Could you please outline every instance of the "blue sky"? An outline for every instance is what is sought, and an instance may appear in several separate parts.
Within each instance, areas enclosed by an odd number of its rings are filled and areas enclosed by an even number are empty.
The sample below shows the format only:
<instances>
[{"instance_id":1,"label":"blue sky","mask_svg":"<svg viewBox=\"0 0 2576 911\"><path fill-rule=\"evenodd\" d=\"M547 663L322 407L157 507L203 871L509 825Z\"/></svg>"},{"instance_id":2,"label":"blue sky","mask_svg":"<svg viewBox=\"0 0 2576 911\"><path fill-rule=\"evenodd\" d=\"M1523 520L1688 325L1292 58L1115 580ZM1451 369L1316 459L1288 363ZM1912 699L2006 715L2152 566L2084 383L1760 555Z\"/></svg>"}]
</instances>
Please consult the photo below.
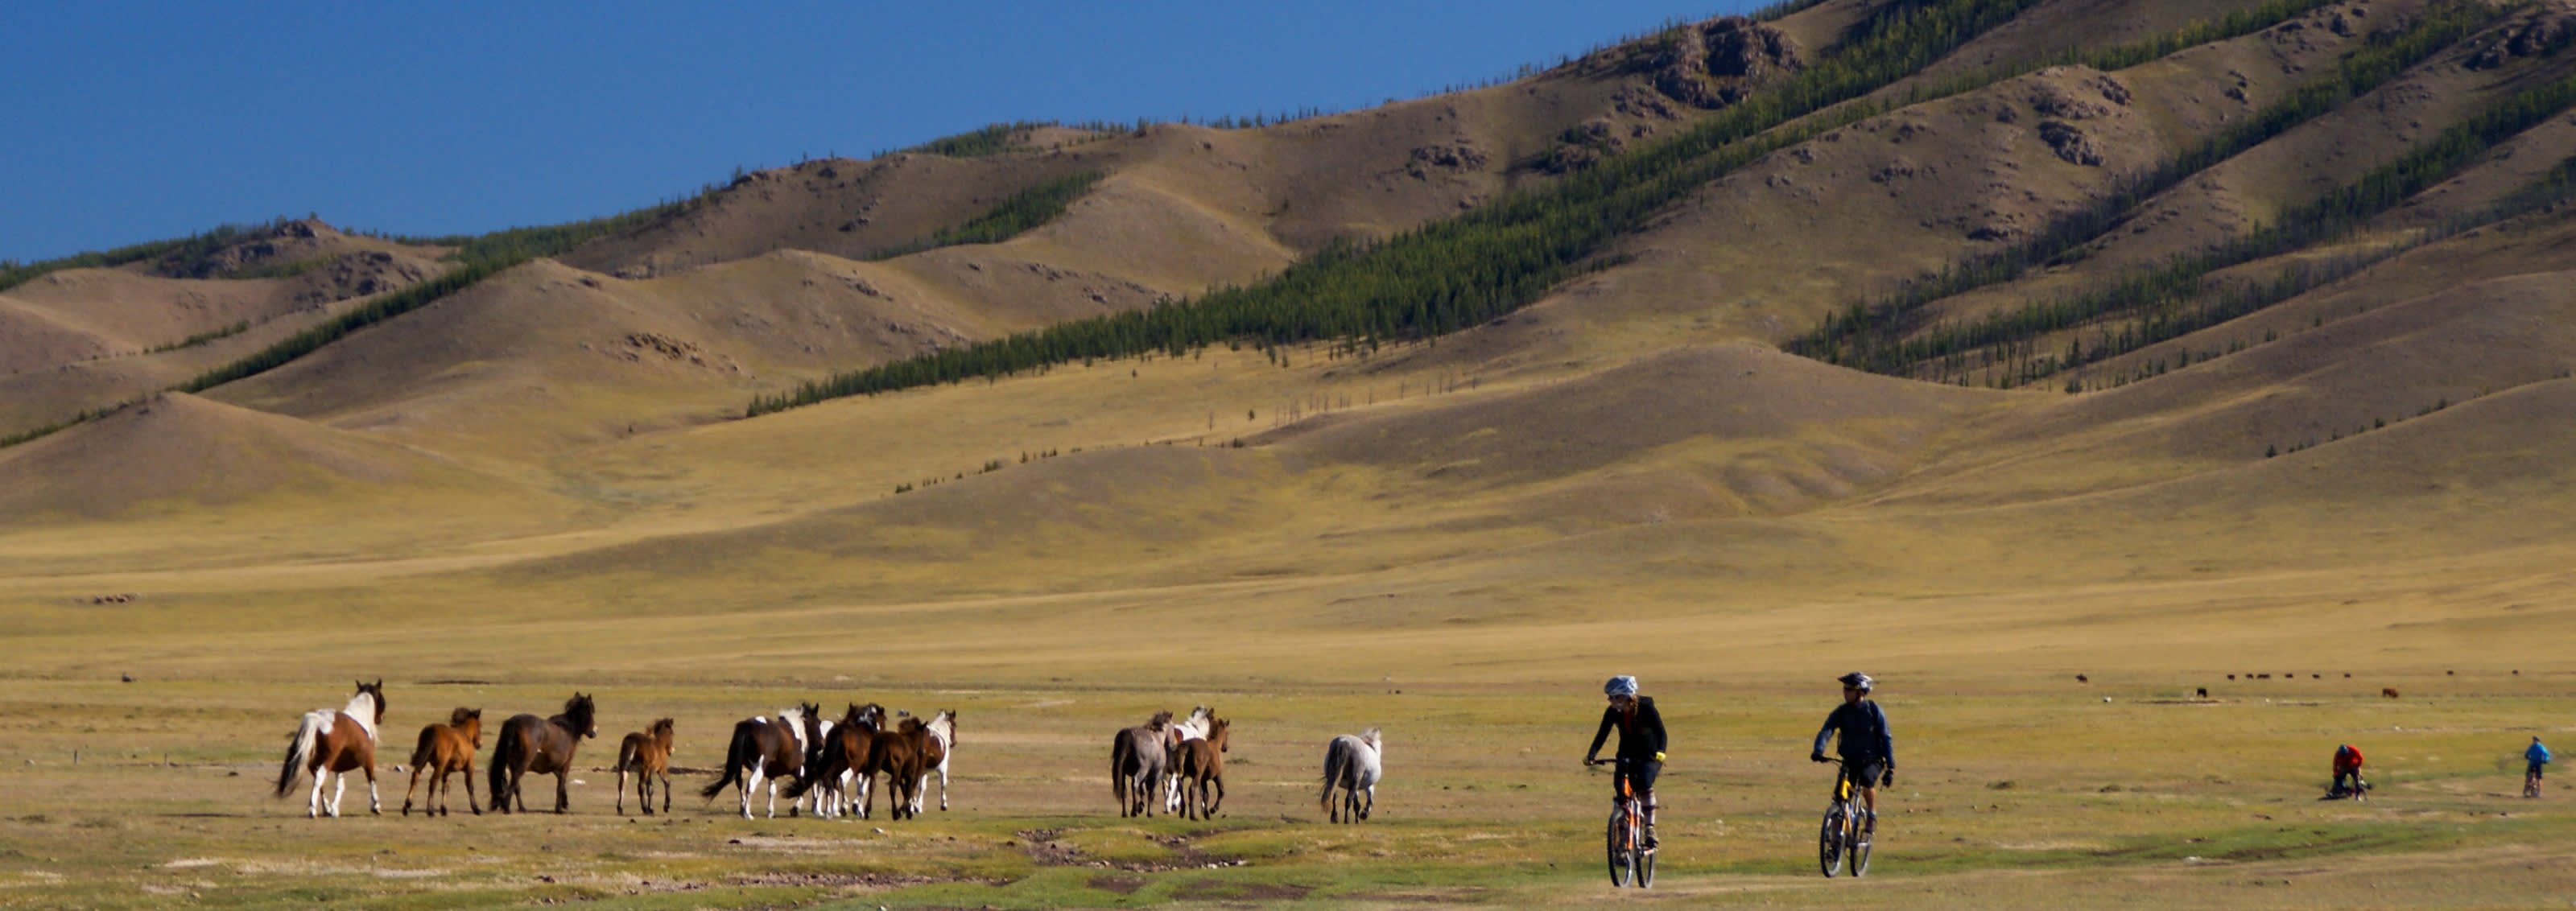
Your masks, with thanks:
<instances>
[{"instance_id":1,"label":"blue sky","mask_svg":"<svg viewBox=\"0 0 2576 911\"><path fill-rule=\"evenodd\" d=\"M1481 2L1129 3L739 3L153 3L41 1L9 4L0 18L0 85L6 85L6 140L0 140L0 259L32 261L275 217L317 214L336 225L420 235L467 233L606 215L686 194L733 172L831 154L858 157L999 121L1211 118L1304 108L1352 109L1500 76L1678 19L1749 10L1754 0L1485 0Z\"/></svg>"}]
</instances>

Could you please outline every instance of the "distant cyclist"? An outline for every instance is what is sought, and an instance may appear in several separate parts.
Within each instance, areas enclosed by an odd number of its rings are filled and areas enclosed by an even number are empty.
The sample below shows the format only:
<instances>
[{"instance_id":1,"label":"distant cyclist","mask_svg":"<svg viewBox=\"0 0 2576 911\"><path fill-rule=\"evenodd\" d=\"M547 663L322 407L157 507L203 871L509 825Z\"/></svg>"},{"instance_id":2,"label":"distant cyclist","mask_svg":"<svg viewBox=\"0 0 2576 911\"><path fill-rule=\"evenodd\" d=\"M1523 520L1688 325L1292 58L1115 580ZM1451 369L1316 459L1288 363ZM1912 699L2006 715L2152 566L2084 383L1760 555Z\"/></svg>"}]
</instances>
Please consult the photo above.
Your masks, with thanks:
<instances>
[{"instance_id":1,"label":"distant cyclist","mask_svg":"<svg viewBox=\"0 0 2576 911\"><path fill-rule=\"evenodd\" d=\"M2333 769L2334 777L2330 792L2334 796L2359 796L2369 786L2361 777L2361 770L2365 761L2361 751L2353 745L2343 744L2338 747L2333 758Z\"/></svg>"},{"instance_id":2,"label":"distant cyclist","mask_svg":"<svg viewBox=\"0 0 2576 911\"><path fill-rule=\"evenodd\" d=\"M2538 737L2534 736L2524 755L2527 763L2525 786L2525 796L2538 798L2546 765L2552 761L2553 757L2549 749L2542 743Z\"/></svg>"},{"instance_id":3,"label":"distant cyclist","mask_svg":"<svg viewBox=\"0 0 2576 911\"><path fill-rule=\"evenodd\" d=\"M1657 801L1653 788L1666 754L1667 734L1653 699L1638 695L1638 682L1634 676L1620 675L1609 679L1603 687L1609 704L1585 758L1586 765L1598 764L1597 754L1614 728L1621 734L1616 756L1618 763L1613 784L1613 804L1620 800L1619 783L1624 780L1643 808L1643 846L1650 851L1658 845L1655 832Z\"/></svg>"},{"instance_id":4,"label":"distant cyclist","mask_svg":"<svg viewBox=\"0 0 2576 911\"><path fill-rule=\"evenodd\" d=\"M1860 789L1870 829L1874 831L1876 785L1893 785L1894 771L1892 737L1886 716L1877 703L1866 698L1874 686L1874 680L1866 674L1855 672L1841 676L1843 703L1831 712L1815 739L1810 761L1826 762L1824 751L1828 741L1840 734L1836 749L1843 762L1842 774L1852 780Z\"/></svg>"}]
</instances>

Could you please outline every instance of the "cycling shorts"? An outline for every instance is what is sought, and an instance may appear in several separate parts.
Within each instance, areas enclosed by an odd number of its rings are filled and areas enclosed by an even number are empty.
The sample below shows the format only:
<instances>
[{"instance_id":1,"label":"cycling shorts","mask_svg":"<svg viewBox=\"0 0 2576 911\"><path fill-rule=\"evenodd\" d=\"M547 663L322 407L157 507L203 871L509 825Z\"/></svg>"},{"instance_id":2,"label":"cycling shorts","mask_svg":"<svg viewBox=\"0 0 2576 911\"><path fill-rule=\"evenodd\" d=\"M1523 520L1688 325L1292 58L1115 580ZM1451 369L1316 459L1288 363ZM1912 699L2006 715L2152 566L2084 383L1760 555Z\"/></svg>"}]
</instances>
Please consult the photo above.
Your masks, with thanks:
<instances>
[{"instance_id":1,"label":"cycling shorts","mask_svg":"<svg viewBox=\"0 0 2576 911\"><path fill-rule=\"evenodd\" d=\"M1651 760L1642 762L1632 761L1622 761L1617 764L1617 774L1613 784L1613 795L1618 795L1618 779L1625 779L1629 784L1630 790L1642 800L1652 794L1655 783L1663 763Z\"/></svg>"}]
</instances>

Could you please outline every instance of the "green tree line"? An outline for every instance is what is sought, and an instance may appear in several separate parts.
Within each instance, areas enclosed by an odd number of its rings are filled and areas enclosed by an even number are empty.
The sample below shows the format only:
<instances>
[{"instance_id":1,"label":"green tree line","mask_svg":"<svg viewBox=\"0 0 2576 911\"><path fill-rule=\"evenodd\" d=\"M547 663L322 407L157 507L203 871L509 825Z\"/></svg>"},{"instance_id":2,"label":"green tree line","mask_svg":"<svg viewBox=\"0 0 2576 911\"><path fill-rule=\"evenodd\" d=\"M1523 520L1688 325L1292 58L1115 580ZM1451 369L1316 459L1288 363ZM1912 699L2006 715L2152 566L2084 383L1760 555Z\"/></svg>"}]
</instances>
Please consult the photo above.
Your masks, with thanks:
<instances>
[{"instance_id":1,"label":"green tree line","mask_svg":"<svg viewBox=\"0 0 2576 911\"><path fill-rule=\"evenodd\" d=\"M2032 339L2115 317L2129 322L2115 333L2105 328L2092 347L2072 346L2065 356L2029 362L2014 372L2018 382L2117 356L2239 317L2349 275L2410 245L2288 267L2274 280L2213 291L2205 286L2211 272L2346 239L2371 219L2461 172L2501 142L2576 107L2576 77L2567 77L2511 94L2416 146L2405 155L2216 248L2128 275L2091 291L1988 314L1972 322L1925 327L1839 350L1866 352L1845 362L1874 372L1948 377L1969 370L1966 355L1980 349L2029 350ZM2563 166L2472 220L2483 224L2559 201L2566 179ZM2415 242L2428 242L2449 232L2437 229ZM1882 322L1882 333L1899 324ZM2185 305L2207 295L2199 306Z\"/></svg>"},{"instance_id":2,"label":"green tree line","mask_svg":"<svg viewBox=\"0 0 2576 911\"><path fill-rule=\"evenodd\" d=\"M1104 175L1098 171L1087 171L1047 180L1014 194L981 215L963 224L939 229L930 237L871 254L869 260L882 260L952 245L997 243L1052 221L1089 190Z\"/></svg>"},{"instance_id":3,"label":"green tree line","mask_svg":"<svg viewBox=\"0 0 2576 911\"><path fill-rule=\"evenodd\" d=\"M2462 0L2441 0L2420 12L2404 29L2372 34L2365 46L2341 60L2332 76L2303 85L2247 120L2206 139L2147 172L2126 181L2086 207L2052 221L2029 240L1948 266L1876 301L1861 301L1825 317L1814 332L1790 342L1786 350L1825 361L1883 373L1903 372L1905 364L1921 360L1902 349L1904 340L1924 328L1928 304L1979 288L2011 281L2042 265L2070 261L2109 230L2127 221L2141 204L2213 166L2343 105L2474 32L2498 15L2492 8Z\"/></svg>"},{"instance_id":4,"label":"green tree line","mask_svg":"<svg viewBox=\"0 0 2576 911\"><path fill-rule=\"evenodd\" d=\"M1192 300L1054 326L835 375L752 403L746 413L756 415L834 398L1037 370L1072 361L1186 351L1216 343L1275 346L1317 341L1362 345L1427 338L1467 328L1524 306L1575 275L1610 264L1598 256L1609 243L1642 227L1649 217L1701 186L1768 153L1904 103L1971 89L2028 69L2004 69L1911 90L1902 101L1852 104L1925 66L2032 5L2035 0L1950 0L1889 6L1856 38L1823 59L1689 129L1530 190L1515 192L1474 211L1371 243L1335 242L1260 285L1217 289ZM2206 39L2250 32L2320 5L2316 0L2282 0L2188 33ZM2105 59L2128 60L2176 44L2154 43L2104 52Z\"/></svg>"}]
</instances>

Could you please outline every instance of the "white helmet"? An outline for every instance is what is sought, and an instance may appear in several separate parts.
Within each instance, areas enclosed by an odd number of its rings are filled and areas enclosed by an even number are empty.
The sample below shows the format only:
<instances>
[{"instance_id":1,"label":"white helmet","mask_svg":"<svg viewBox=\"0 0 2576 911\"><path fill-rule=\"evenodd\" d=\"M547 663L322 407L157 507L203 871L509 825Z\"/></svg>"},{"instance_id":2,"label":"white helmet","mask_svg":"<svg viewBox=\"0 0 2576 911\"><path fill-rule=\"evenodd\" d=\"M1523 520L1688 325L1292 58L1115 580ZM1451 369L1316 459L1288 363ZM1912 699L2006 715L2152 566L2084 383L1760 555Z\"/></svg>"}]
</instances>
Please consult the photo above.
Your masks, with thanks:
<instances>
[{"instance_id":1,"label":"white helmet","mask_svg":"<svg viewBox=\"0 0 2576 911\"><path fill-rule=\"evenodd\" d=\"M1611 696L1634 696L1639 692L1638 680L1633 676L1623 675L1611 677L1604 685L1605 694Z\"/></svg>"}]
</instances>

